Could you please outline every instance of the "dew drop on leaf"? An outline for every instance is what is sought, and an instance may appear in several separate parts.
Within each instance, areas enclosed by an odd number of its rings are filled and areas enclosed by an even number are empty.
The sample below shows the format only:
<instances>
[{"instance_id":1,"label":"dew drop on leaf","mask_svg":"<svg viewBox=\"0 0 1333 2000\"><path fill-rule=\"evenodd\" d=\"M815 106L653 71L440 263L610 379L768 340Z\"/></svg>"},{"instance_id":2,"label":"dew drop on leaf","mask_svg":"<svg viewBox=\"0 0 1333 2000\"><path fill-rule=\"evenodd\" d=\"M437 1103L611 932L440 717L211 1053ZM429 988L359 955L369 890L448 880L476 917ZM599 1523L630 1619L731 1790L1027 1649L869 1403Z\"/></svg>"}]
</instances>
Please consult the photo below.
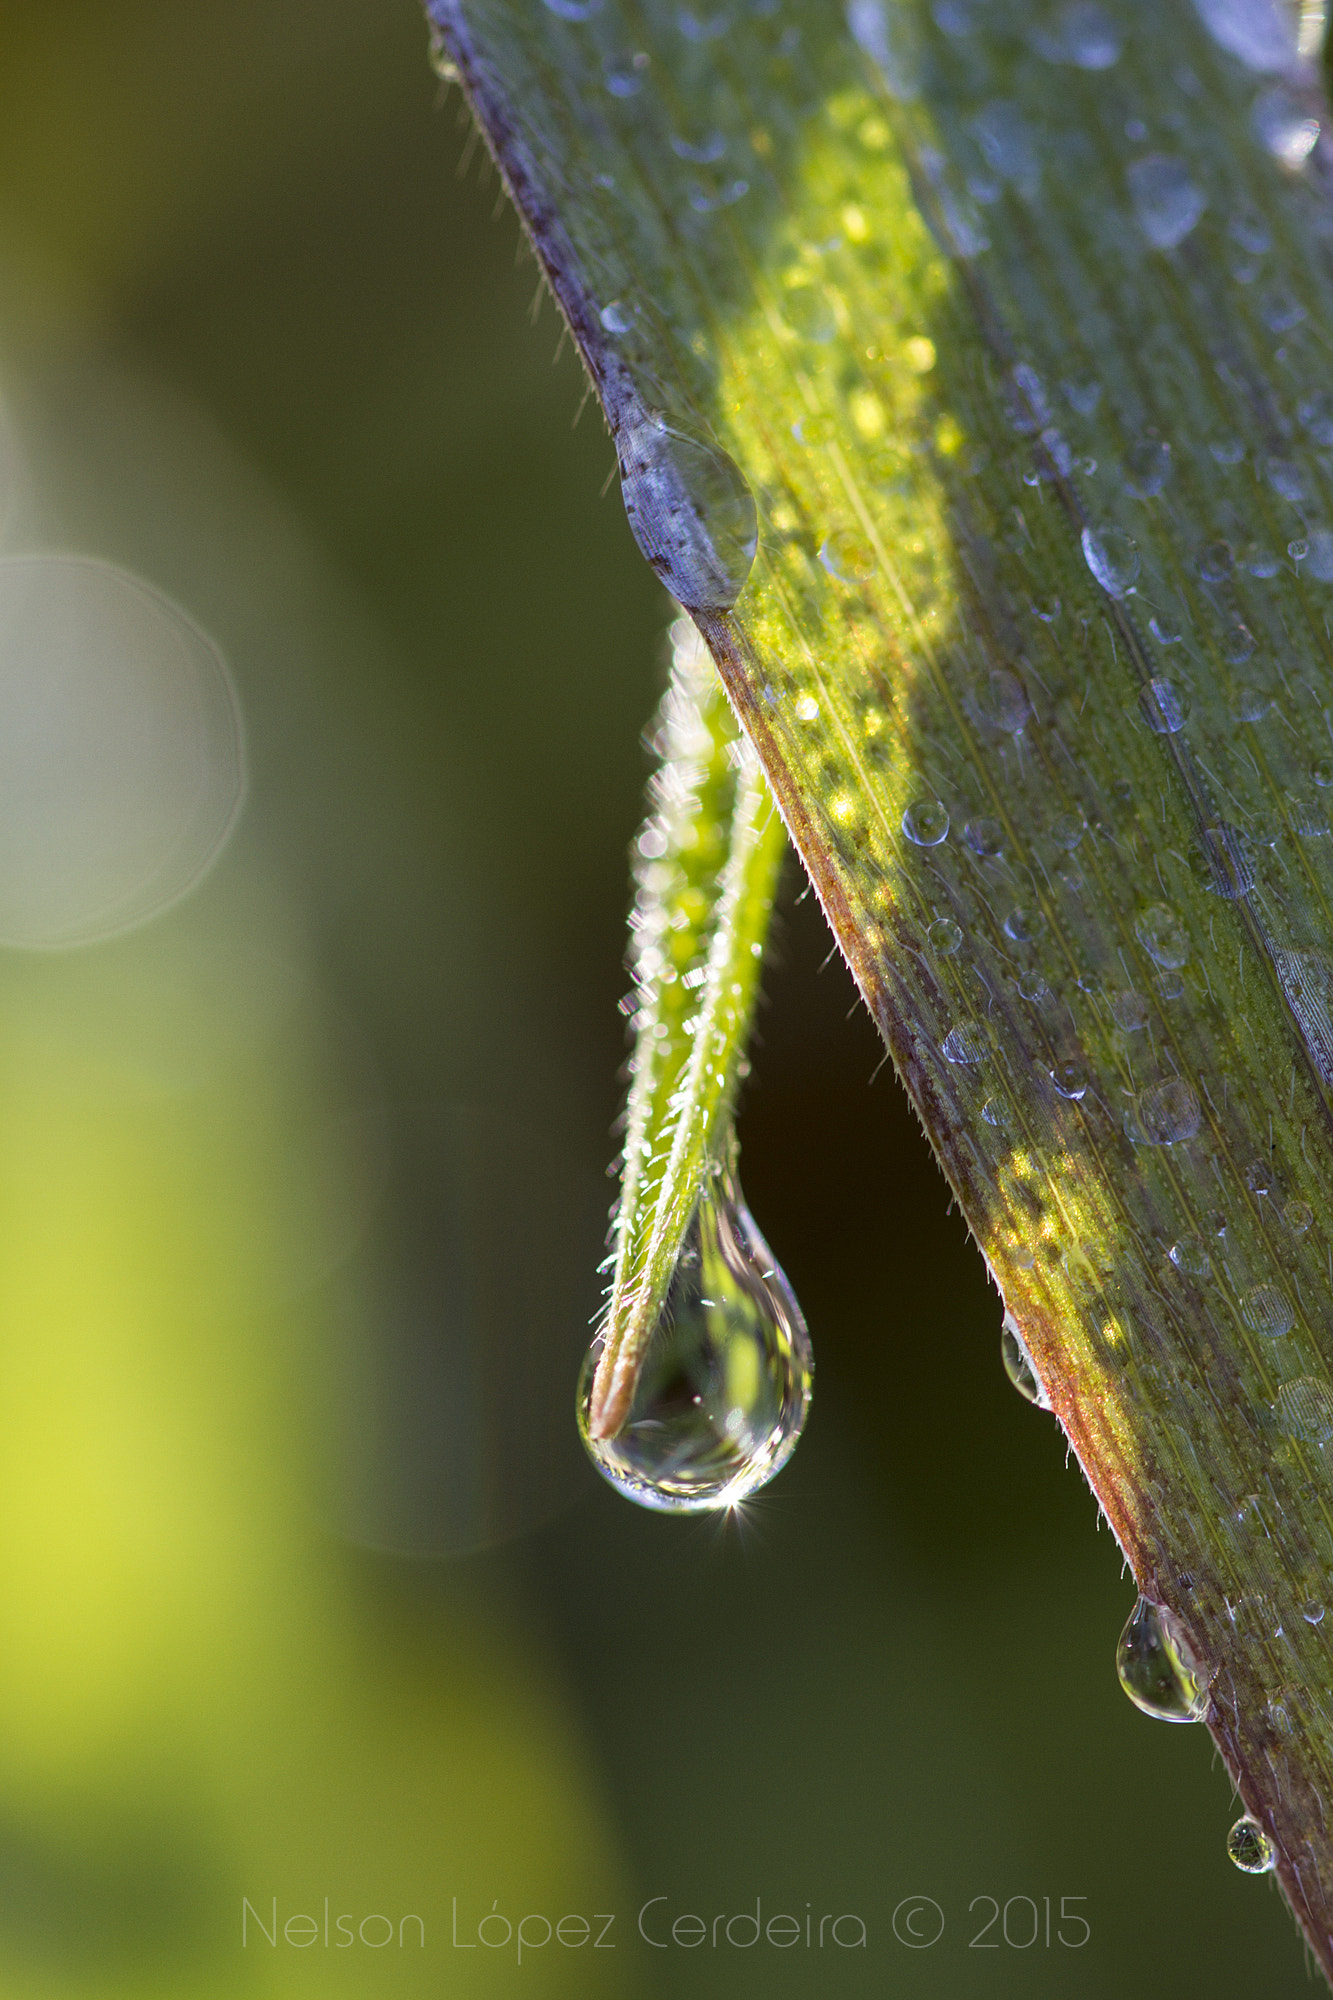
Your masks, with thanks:
<instances>
[{"instance_id":1,"label":"dew drop on leaf","mask_svg":"<svg viewBox=\"0 0 1333 2000\"><path fill-rule=\"evenodd\" d=\"M1141 1595L1118 1641L1116 1669L1123 1689L1142 1712L1157 1719L1182 1723L1202 1721L1208 1709L1208 1689L1188 1657L1188 1648L1169 1610Z\"/></svg>"},{"instance_id":2,"label":"dew drop on leaf","mask_svg":"<svg viewBox=\"0 0 1333 2000\"><path fill-rule=\"evenodd\" d=\"M1160 493L1167 481L1170 471L1170 448L1164 441L1156 439L1144 439L1132 446L1126 455L1124 463L1124 482L1129 491L1139 498L1151 498Z\"/></svg>"},{"instance_id":3,"label":"dew drop on leaf","mask_svg":"<svg viewBox=\"0 0 1333 2000\"><path fill-rule=\"evenodd\" d=\"M1288 1436L1321 1446L1333 1435L1333 1390L1315 1377L1303 1376L1280 1384L1274 1406L1274 1413L1281 1428Z\"/></svg>"},{"instance_id":4,"label":"dew drop on leaf","mask_svg":"<svg viewBox=\"0 0 1333 2000\"><path fill-rule=\"evenodd\" d=\"M1052 1406L1037 1376L1012 1315L1006 1311L1001 1332L1001 1359L1006 1374L1013 1387L1029 1402L1040 1409L1047 1410Z\"/></svg>"},{"instance_id":5,"label":"dew drop on leaf","mask_svg":"<svg viewBox=\"0 0 1333 2000\"><path fill-rule=\"evenodd\" d=\"M1191 703L1189 693L1180 683L1164 678L1154 678L1149 682L1142 695L1143 712L1150 728L1157 734L1173 734L1182 729L1189 716Z\"/></svg>"},{"instance_id":6,"label":"dew drop on leaf","mask_svg":"<svg viewBox=\"0 0 1333 2000\"><path fill-rule=\"evenodd\" d=\"M916 845L926 847L938 845L947 837L950 825L950 818L947 810L939 800L923 798L910 803L902 814L903 833Z\"/></svg>"},{"instance_id":7,"label":"dew drop on leaf","mask_svg":"<svg viewBox=\"0 0 1333 2000\"><path fill-rule=\"evenodd\" d=\"M1270 1338L1280 1338L1290 1331L1295 1322L1295 1310L1285 1292L1273 1285L1259 1285L1247 1291L1241 1299L1242 1316L1251 1329Z\"/></svg>"},{"instance_id":8,"label":"dew drop on leaf","mask_svg":"<svg viewBox=\"0 0 1333 2000\"><path fill-rule=\"evenodd\" d=\"M642 552L676 600L689 610L725 610L735 603L750 573L757 546L757 513L754 498L738 467L726 453L649 418L621 433L618 444L622 490L630 528Z\"/></svg>"},{"instance_id":9,"label":"dew drop on leaf","mask_svg":"<svg viewBox=\"0 0 1333 2000\"><path fill-rule=\"evenodd\" d=\"M1264 1874L1274 1869L1276 1857L1272 1843L1258 1822L1247 1814L1232 1826L1227 1835L1226 1846L1228 1856L1236 1867L1249 1874Z\"/></svg>"},{"instance_id":10,"label":"dew drop on leaf","mask_svg":"<svg viewBox=\"0 0 1333 2000\"><path fill-rule=\"evenodd\" d=\"M819 560L828 572L840 580L852 584L865 582L873 576L877 567L875 554L871 544L853 530L834 530L824 541L819 551Z\"/></svg>"},{"instance_id":11,"label":"dew drop on leaf","mask_svg":"<svg viewBox=\"0 0 1333 2000\"><path fill-rule=\"evenodd\" d=\"M596 1468L627 1497L655 1511L686 1512L728 1508L773 1477L794 1450L808 1413L813 1387L813 1353L799 1304L747 1209L733 1173L721 1172L707 1184L685 1240L663 1312L652 1336L636 1393L624 1426L613 1439L593 1439L588 1425L593 1379L603 1346L599 1336L585 1356L578 1392L579 1431Z\"/></svg>"},{"instance_id":12,"label":"dew drop on leaf","mask_svg":"<svg viewBox=\"0 0 1333 2000\"><path fill-rule=\"evenodd\" d=\"M982 858L993 858L1002 851L1004 839L1003 829L998 821L985 815L968 821L964 828L964 840L973 853Z\"/></svg>"},{"instance_id":13,"label":"dew drop on leaf","mask_svg":"<svg viewBox=\"0 0 1333 2000\"><path fill-rule=\"evenodd\" d=\"M1200 1101L1192 1085L1184 1078L1172 1077L1149 1086L1139 1093L1133 1108L1139 1138L1147 1145L1172 1145L1186 1142L1198 1134L1202 1117Z\"/></svg>"},{"instance_id":14,"label":"dew drop on leaf","mask_svg":"<svg viewBox=\"0 0 1333 2000\"><path fill-rule=\"evenodd\" d=\"M1159 965L1166 968L1178 968L1186 963L1190 955L1189 937L1178 916L1166 905L1158 904L1150 906L1139 913L1134 924L1136 937L1150 957Z\"/></svg>"},{"instance_id":15,"label":"dew drop on leaf","mask_svg":"<svg viewBox=\"0 0 1333 2000\"><path fill-rule=\"evenodd\" d=\"M1206 208L1206 197L1191 176L1184 161L1173 155L1153 154L1132 163L1125 174L1140 229L1154 248L1166 251L1179 245L1196 227Z\"/></svg>"},{"instance_id":16,"label":"dew drop on leaf","mask_svg":"<svg viewBox=\"0 0 1333 2000\"><path fill-rule=\"evenodd\" d=\"M1140 563L1136 547L1130 536L1121 530L1112 528L1097 530L1085 527L1082 531L1081 540L1086 563L1098 583L1113 598L1123 597L1130 589L1139 573Z\"/></svg>"},{"instance_id":17,"label":"dew drop on leaf","mask_svg":"<svg viewBox=\"0 0 1333 2000\"><path fill-rule=\"evenodd\" d=\"M940 1046L946 1060L955 1065L973 1065L982 1061L985 1053L985 1044L980 1028L974 1023L960 1023L948 1032Z\"/></svg>"}]
</instances>

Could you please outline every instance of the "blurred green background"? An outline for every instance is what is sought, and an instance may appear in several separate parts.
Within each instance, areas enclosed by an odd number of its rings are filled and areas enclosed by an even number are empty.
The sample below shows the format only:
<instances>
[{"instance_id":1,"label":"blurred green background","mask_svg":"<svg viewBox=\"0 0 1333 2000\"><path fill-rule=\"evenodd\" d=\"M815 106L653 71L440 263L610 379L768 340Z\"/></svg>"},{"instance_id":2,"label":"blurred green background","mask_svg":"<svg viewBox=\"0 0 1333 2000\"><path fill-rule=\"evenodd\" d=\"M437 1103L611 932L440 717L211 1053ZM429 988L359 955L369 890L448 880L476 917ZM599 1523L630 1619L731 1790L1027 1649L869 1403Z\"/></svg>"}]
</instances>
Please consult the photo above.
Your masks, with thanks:
<instances>
[{"instance_id":1,"label":"blurred green background","mask_svg":"<svg viewBox=\"0 0 1333 2000\"><path fill-rule=\"evenodd\" d=\"M143 928L74 952L0 952L0 1982L4 1994L1118 1994L1144 1983L1220 1996L1305 1990L1302 1949L1272 1884L1241 1879L1224 1857L1231 1791L1204 1732L1149 1724L1118 1692L1111 1661L1134 1591L1050 1420L1020 1403L998 1365L999 1307L793 868L741 1133L748 1197L803 1300L820 1360L815 1416L794 1462L740 1525L656 1519L627 1507L583 1464L571 1417L574 1372L597 1301L621 1063L626 850L636 828L668 606L626 533L605 432L582 387L496 185L436 77L412 0L0 1L0 364L7 552L70 549L125 566L187 609L228 658L248 731L249 800L223 856L193 895ZM644 1902L661 1938L676 1915L813 1914L812 1944L653 1949L635 1929ZM913 1896L939 1905L944 1934L919 1950L895 1938L893 1912ZM543 1923L615 1915L604 1945L541 1942ZM1061 1897L1091 1926L1081 1951L1058 1944Z\"/></svg>"}]
</instances>

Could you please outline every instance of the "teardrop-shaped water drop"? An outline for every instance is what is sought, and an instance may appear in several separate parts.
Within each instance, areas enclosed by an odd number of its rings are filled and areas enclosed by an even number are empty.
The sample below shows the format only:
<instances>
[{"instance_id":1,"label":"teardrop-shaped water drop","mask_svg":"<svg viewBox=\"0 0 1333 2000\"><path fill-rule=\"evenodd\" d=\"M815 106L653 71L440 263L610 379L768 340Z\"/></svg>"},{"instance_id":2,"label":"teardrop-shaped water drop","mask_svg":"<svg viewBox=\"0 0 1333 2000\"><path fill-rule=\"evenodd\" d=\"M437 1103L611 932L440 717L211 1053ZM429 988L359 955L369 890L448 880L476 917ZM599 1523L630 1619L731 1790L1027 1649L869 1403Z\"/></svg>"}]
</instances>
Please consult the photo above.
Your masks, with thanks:
<instances>
[{"instance_id":1,"label":"teardrop-shaped water drop","mask_svg":"<svg viewBox=\"0 0 1333 2000\"><path fill-rule=\"evenodd\" d=\"M595 1339L584 1361L577 1394L580 1435L598 1470L627 1497L655 1511L684 1512L728 1508L773 1477L793 1451L808 1414L813 1385L813 1356L805 1322L793 1293L747 1209L734 1174L722 1170L707 1183L684 1243L662 1315L654 1330L628 1417L614 1438L593 1438L590 1427L591 1388L603 1341Z\"/></svg>"},{"instance_id":2,"label":"teardrop-shaped water drop","mask_svg":"<svg viewBox=\"0 0 1333 2000\"><path fill-rule=\"evenodd\" d=\"M1272 1843L1260 1824L1248 1813L1238 1820L1228 1832L1226 1843L1228 1856L1236 1867L1247 1873L1262 1874L1270 1872L1275 1866L1276 1856Z\"/></svg>"},{"instance_id":3,"label":"teardrop-shaped water drop","mask_svg":"<svg viewBox=\"0 0 1333 2000\"><path fill-rule=\"evenodd\" d=\"M1205 1717L1209 1703L1207 1687L1188 1657L1188 1650L1169 1611L1141 1595L1121 1635L1116 1656L1117 1673L1124 1691L1146 1715L1172 1722L1197 1722Z\"/></svg>"},{"instance_id":4,"label":"teardrop-shaped water drop","mask_svg":"<svg viewBox=\"0 0 1333 2000\"><path fill-rule=\"evenodd\" d=\"M1001 1333L1001 1358L1006 1375L1013 1386L1025 1399L1040 1409L1050 1410L1051 1404L1033 1367L1012 1315L1006 1312Z\"/></svg>"},{"instance_id":5,"label":"teardrop-shaped water drop","mask_svg":"<svg viewBox=\"0 0 1333 2000\"><path fill-rule=\"evenodd\" d=\"M648 419L621 433L618 444L622 490L630 528L642 552L676 600L689 610L725 610L735 603L750 573L757 547L757 511L753 495L735 462L724 452L674 430L659 420Z\"/></svg>"}]
</instances>

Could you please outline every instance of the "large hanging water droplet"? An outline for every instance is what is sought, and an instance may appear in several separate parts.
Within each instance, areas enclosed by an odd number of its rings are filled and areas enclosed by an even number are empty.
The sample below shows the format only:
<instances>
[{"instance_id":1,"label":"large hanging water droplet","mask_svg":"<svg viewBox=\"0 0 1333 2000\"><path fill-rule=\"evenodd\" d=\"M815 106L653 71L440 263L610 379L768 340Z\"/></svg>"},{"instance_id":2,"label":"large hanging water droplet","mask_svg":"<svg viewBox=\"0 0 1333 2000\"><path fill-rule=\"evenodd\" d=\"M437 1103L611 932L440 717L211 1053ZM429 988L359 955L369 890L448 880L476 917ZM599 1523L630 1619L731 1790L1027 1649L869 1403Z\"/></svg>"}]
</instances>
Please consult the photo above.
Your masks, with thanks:
<instances>
[{"instance_id":1,"label":"large hanging water droplet","mask_svg":"<svg viewBox=\"0 0 1333 2000\"><path fill-rule=\"evenodd\" d=\"M706 1185L684 1243L661 1319L654 1330L629 1415L615 1438L593 1439L589 1422L593 1378L603 1347L599 1337L586 1355L577 1392L579 1427L586 1448L601 1473L629 1498L655 1511L682 1512L728 1508L774 1476L793 1451L808 1414L813 1382L813 1356L805 1322L793 1293L747 1209L733 1173L722 1170Z\"/></svg>"},{"instance_id":2,"label":"large hanging water droplet","mask_svg":"<svg viewBox=\"0 0 1333 2000\"><path fill-rule=\"evenodd\" d=\"M618 440L622 492L631 531L645 556L676 600L689 610L725 610L735 603L750 573L757 547L757 513L754 499L736 463L722 451L675 431L657 419L648 419L623 432Z\"/></svg>"},{"instance_id":3,"label":"large hanging water droplet","mask_svg":"<svg viewBox=\"0 0 1333 2000\"><path fill-rule=\"evenodd\" d=\"M1049 1399L1033 1367L1012 1315L1006 1311L1001 1334L1001 1358L1006 1375L1013 1386L1024 1398L1038 1408L1048 1411L1051 1407Z\"/></svg>"},{"instance_id":4,"label":"large hanging water droplet","mask_svg":"<svg viewBox=\"0 0 1333 2000\"><path fill-rule=\"evenodd\" d=\"M1232 1826L1227 1835L1226 1845L1228 1856L1237 1868L1252 1874L1265 1874L1275 1867L1276 1856L1272 1843L1258 1822L1249 1815L1245 1815Z\"/></svg>"},{"instance_id":5,"label":"large hanging water droplet","mask_svg":"<svg viewBox=\"0 0 1333 2000\"><path fill-rule=\"evenodd\" d=\"M1121 1634L1116 1657L1117 1673L1124 1691L1146 1715L1172 1722L1197 1722L1205 1717L1209 1703L1207 1687L1188 1656L1188 1649L1170 1612L1141 1595Z\"/></svg>"}]
</instances>

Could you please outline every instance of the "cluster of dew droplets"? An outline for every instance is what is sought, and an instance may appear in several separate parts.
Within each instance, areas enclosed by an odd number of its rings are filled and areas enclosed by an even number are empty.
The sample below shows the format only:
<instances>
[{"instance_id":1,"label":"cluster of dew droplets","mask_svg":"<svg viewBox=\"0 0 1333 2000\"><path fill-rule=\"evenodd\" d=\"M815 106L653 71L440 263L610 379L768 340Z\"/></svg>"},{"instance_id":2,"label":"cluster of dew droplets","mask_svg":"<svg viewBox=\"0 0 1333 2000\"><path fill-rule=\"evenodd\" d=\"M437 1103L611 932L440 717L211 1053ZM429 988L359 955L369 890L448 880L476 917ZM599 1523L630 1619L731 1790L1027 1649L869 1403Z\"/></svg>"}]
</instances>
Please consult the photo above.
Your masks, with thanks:
<instances>
[{"instance_id":1,"label":"cluster of dew droplets","mask_svg":"<svg viewBox=\"0 0 1333 2000\"><path fill-rule=\"evenodd\" d=\"M1141 1595L1121 1634L1116 1655L1117 1672L1124 1691L1141 1711L1154 1718L1174 1722L1197 1722L1205 1718L1209 1704L1208 1686L1197 1670L1184 1637L1168 1609Z\"/></svg>"},{"instance_id":2,"label":"cluster of dew droplets","mask_svg":"<svg viewBox=\"0 0 1333 2000\"><path fill-rule=\"evenodd\" d=\"M795 1447L808 1414L813 1387L813 1356L806 1325L794 1294L747 1209L733 1170L725 1167L711 1171L682 1246L663 1310L652 1332L629 1413L615 1437L594 1438L590 1420L593 1379L604 1348L601 1335L593 1342L584 1361L578 1392L579 1432L596 1467L623 1495L650 1509L672 1513L730 1508L776 1475Z\"/></svg>"}]
</instances>

